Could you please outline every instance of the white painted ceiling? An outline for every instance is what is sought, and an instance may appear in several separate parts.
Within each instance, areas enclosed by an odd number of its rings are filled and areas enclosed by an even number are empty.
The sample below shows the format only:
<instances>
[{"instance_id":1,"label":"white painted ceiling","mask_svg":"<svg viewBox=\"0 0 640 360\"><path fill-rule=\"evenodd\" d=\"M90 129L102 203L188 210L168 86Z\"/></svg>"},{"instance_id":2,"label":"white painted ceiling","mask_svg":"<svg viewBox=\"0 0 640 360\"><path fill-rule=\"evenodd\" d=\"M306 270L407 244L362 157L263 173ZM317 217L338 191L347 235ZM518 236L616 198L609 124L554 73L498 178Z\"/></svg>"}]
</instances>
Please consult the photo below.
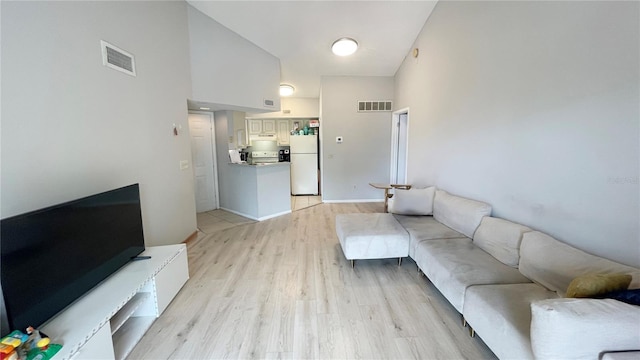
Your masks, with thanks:
<instances>
[{"instance_id":1,"label":"white painted ceiling","mask_svg":"<svg viewBox=\"0 0 640 360\"><path fill-rule=\"evenodd\" d=\"M293 97L319 97L321 76L393 76L406 56L410 53L412 45L434 7L437 1L318 1L308 0L286 1L204 1L187 0L191 5L233 31L280 59L281 65L281 82L293 85L296 90ZM333 42L342 37L350 37L358 40L359 48L355 54L348 57L339 57L332 54L330 48Z\"/></svg>"}]
</instances>

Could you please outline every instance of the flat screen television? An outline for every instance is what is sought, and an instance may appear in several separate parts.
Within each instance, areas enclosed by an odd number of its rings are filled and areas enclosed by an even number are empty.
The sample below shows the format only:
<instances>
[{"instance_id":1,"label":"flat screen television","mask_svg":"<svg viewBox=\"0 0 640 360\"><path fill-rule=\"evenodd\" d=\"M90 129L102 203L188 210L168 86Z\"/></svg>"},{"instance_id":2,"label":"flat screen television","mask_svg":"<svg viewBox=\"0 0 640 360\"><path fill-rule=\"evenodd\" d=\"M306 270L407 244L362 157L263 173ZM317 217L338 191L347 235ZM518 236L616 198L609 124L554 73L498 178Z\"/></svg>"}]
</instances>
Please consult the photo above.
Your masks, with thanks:
<instances>
[{"instance_id":1,"label":"flat screen television","mask_svg":"<svg viewBox=\"0 0 640 360\"><path fill-rule=\"evenodd\" d=\"M24 331L27 326L39 326L79 298L139 254L145 249L139 191L139 184L128 186L38 210L4 219L0 223L0 277L3 300L3 316L2 336L15 329Z\"/></svg>"}]
</instances>

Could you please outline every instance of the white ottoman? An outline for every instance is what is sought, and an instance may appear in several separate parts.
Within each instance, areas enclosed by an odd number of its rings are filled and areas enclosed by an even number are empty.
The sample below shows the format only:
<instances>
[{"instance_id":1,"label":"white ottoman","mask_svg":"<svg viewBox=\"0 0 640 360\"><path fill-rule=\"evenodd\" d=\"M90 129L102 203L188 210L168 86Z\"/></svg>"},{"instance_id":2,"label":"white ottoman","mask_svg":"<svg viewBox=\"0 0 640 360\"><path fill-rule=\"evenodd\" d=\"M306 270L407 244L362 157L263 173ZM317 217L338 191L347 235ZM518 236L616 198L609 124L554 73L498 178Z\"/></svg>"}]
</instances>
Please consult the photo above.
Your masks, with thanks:
<instances>
[{"instance_id":1,"label":"white ottoman","mask_svg":"<svg viewBox=\"0 0 640 360\"><path fill-rule=\"evenodd\" d=\"M390 213L366 213L364 214L340 214L336 216L336 230L345 258L351 261L352 268L354 265L354 260L366 259L399 258L399 266L403 257L407 257L409 253L409 248L410 238L408 233Z\"/></svg>"}]
</instances>

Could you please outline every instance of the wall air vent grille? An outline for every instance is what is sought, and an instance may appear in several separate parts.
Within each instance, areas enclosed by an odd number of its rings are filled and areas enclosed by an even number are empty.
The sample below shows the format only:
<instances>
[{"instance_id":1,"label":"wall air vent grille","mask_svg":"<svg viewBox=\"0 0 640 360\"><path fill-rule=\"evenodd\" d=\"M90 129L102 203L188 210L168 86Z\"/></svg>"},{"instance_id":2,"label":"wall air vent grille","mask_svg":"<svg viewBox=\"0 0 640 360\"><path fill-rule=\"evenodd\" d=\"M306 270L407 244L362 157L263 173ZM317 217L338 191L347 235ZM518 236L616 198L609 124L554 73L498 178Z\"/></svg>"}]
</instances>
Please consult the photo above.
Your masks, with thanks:
<instances>
[{"instance_id":1,"label":"wall air vent grille","mask_svg":"<svg viewBox=\"0 0 640 360\"><path fill-rule=\"evenodd\" d=\"M272 108L275 107L275 101L271 99L263 99L263 103L264 107L268 107Z\"/></svg>"},{"instance_id":2,"label":"wall air vent grille","mask_svg":"<svg viewBox=\"0 0 640 360\"><path fill-rule=\"evenodd\" d=\"M392 101L358 101L358 112L378 112L382 111L383 112L388 112L392 111Z\"/></svg>"},{"instance_id":3,"label":"wall air vent grille","mask_svg":"<svg viewBox=\"0 0 640 360\"><path fill-rule=\"evenodd\" d=\"M103 61L103 65L108 67L122 72L132 76L136 76L135 60L133 55L113 45L101 40L101 44Z\"/></svg>"}]
</instances>

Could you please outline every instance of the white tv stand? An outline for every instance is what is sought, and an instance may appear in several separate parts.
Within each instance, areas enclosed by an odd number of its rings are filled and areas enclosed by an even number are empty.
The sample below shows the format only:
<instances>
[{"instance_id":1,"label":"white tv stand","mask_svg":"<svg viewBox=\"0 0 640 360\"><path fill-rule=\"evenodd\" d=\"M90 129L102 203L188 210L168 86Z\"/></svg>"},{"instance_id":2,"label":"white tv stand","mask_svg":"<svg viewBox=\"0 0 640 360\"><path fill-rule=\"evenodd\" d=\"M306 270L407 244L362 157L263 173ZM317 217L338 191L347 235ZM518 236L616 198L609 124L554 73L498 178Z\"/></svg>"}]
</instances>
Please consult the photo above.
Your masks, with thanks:
<instances>
[{"instance_id":1,"label":"white tv stand","mask_svg":"<svg viewBox=\"0 0 640 360\"><path fill-rule=\"evenodd\" d=\"M41 330L51 338L52 342L62 344L62 349L54 356L54 360L63 359L124 359L131 351L156 319L165 309L189 277L186 245L180 244L166 246L148 247L140 256L151 256L151 259L141 260L130 262L42 326Z\"/></svg>"}]
</instances>

